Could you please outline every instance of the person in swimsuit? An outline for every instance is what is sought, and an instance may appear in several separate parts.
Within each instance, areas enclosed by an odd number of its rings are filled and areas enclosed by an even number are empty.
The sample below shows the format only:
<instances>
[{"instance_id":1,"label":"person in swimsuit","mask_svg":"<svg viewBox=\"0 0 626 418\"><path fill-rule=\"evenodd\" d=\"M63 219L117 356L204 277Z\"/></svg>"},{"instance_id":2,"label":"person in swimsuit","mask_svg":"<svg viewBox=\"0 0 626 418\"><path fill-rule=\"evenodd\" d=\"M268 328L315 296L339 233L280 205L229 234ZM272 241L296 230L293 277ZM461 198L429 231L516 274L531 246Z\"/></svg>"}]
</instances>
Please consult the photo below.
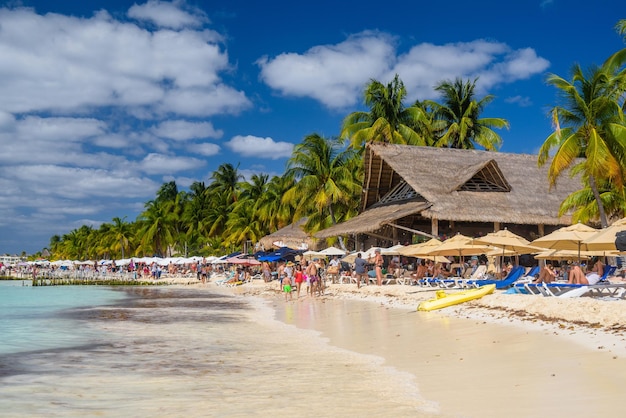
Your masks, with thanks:
<instances>
[{"instance_id":1,"label":"person in swimsuit","mask_svg":"<svg viewBox=\"0 0 626 418\"><path fill-rule=\"evenodd\" d=\"M289 295L289 300L292 300L291 287L291 279L289 276L285 276L282 281L282 288L285 294L285 300L286 302Z\"/></svg>"},{"instance_id":2,"label":"person in swimsuit","mask_svg":"<svg viewBox=\"0 0 626 418\"><path fill-rule=\"evenodd\" d=\"M304 273L302 270L302 266L298 263L295 268L295 280L297 295L297 299L299 299L299 296L302 284L304 281Z\"/></svg>"},{"instance_id":3,"label":"person in swimsuit","mask_svg":"<svg viewBox=\"0 0 626 418\"><path fill-rule=\"evenodd\" d=\"M315 293L317 289L319 280L318 275L317 277L318 271L317 266L315 262L311 262L307 267L306 274L310 284L310 288L311 296L315 296Z\"/></svg>"},{"instance_id":4,"label":"person in swimsuit","mask_svg":"<svg viewBox=\"0 0 626 418\"><path fill-rule=\"evenodd\" d=\"M382 286L382 270L384 261L379 248L378 247L375 251L374 263L377 283L378 286Z\"/></svg>"}]
</instances>

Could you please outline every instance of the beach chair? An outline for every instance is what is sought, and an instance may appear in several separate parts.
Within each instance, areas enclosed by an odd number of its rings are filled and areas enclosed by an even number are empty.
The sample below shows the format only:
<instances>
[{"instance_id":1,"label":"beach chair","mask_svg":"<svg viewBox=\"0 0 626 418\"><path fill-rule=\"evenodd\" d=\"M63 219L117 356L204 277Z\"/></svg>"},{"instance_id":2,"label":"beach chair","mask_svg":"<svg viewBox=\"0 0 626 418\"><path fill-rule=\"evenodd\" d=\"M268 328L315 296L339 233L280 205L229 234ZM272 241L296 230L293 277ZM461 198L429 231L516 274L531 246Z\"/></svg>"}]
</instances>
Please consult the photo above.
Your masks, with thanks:
<instances>
[{"instance_id":1,"label":"beach chair","mask_svg":"<svg viewBox=\"0 0 626 418\"><path fill-rule=\"evenodd\" d=\"M585 295L590 296L606 296L624 298L626 295L626 284L616 284L612 283L607 279L616 271L616 266L609 266L607 265L603 274L598 283L593 285L577 284L573 284L565 282L539 283L526 283L522 284L528 293L535 295L540 295L550 297L557 297L566 298L577 297Z\"/></svg>"},{"instance_id":2,"label":"beach chair","mask_svg":"<svg viewBox=\"0 0 626 418\"><path fill-rule=\"evenodd\" d=\"M231 271L223 277L223 278L215 280L214 283L219 286L223 286L233 278L235 274L235 272Z\"/></svg>"},{"instance_id":3,"label":"beach chair","mask_svg":"<svg viewBox=\"0 0 626 418\"><path fill-rule=\"evenodd\" d=\"M522 278L525 271L525 267L521 266L515 266L504 279L500 280L493 279L469 280L465 283L464 282L465 287L478 287L490 284L495 284L497 290L506 289L510 287L517 281Z\"/></svg>"}]
</instances>

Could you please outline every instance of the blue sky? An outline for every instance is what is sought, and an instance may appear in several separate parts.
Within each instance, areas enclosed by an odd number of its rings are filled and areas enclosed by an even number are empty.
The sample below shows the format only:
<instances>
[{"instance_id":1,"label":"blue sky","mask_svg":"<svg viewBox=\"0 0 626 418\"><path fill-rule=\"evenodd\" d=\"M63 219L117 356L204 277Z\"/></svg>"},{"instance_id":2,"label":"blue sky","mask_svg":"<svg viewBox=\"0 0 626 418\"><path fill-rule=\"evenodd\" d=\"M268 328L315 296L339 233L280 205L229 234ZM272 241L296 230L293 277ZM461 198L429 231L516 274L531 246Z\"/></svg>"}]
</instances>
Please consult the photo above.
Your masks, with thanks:
<instances>
[{"instance_id":1,"label":"blue sky","mask_svg":"<svg viewBox=\"0 0 626 418\"><path fill-rule=\"evenodd\" d=\"M496 96L483 115L508 119L511 129L501 131L504 152L535 153L552 128L547 111L557 103L556 90L544 83L547 72L568 77L572 64L595 65L626 45L613 28L618 20L626 17L624 1L530 0L464 2L453 0L442 3L414 1L359 2L227 1L36 1L25 0L0 3L0 254L31 253L46 247L52 234L62 235L84 224L96 227L117 217L133 221L163 182L175 180L182 190L194 181L209 182L209 176L221 163L233 163L246 176L256 173L282 174L293 146L309 133L336 136L345 115L361 109L363 88L371 78L387 83L397 72L409 91L409 101L438 98L431 87L441 80L478 78L478 93Z\"/></svg>"}]
</instances>

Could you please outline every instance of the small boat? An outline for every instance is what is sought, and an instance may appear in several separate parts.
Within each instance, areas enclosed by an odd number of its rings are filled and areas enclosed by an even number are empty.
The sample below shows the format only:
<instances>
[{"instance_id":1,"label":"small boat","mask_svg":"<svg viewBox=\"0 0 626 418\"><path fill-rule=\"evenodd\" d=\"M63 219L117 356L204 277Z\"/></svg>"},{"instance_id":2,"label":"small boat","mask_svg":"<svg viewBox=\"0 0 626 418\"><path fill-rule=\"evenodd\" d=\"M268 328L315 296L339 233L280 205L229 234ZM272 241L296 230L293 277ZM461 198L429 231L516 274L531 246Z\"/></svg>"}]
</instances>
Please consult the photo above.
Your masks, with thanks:
<instances>
[{"instance_id":1,"label":"small boat","mask_svg":"<svg viewBox=\"0 0 626 418\"><path fill-rule=\"evenodd\" d=\"M494 283L476 288L448 294L442 290L436 291L436 298L425 301L419 304L417 311L429 311L443 308L471 300L477 299L494 292L496 286Z\"/></svg>"}]
</instances>

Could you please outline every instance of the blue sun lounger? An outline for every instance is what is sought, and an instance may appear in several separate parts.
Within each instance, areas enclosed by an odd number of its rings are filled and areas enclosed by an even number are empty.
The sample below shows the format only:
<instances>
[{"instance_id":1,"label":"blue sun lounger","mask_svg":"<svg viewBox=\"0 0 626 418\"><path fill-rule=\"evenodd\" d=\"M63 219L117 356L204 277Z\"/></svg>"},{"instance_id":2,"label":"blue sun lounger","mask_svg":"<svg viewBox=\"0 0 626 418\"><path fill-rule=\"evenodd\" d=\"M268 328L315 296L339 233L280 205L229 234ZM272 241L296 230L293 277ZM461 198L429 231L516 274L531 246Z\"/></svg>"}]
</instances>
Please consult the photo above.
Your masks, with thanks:
<instances>
[{"instance_id":1,"label":"blue sun lounger","mask_svg":"<svg viewBox=\"0 0 626 418\"><path fill-rule=\"evenodd\" d=\"M510 287L518 280L523 277L525 271L525 267L521 266L515 266L504 279L500 280L490 279L481 280L467 281L467 286L474 287L479 287L485 285L491 284L495 284L497 289L506 289Z\"/></svg>"}]
</instances>

